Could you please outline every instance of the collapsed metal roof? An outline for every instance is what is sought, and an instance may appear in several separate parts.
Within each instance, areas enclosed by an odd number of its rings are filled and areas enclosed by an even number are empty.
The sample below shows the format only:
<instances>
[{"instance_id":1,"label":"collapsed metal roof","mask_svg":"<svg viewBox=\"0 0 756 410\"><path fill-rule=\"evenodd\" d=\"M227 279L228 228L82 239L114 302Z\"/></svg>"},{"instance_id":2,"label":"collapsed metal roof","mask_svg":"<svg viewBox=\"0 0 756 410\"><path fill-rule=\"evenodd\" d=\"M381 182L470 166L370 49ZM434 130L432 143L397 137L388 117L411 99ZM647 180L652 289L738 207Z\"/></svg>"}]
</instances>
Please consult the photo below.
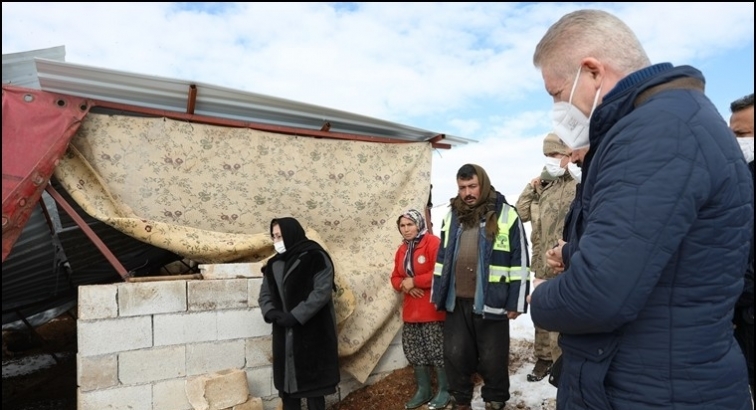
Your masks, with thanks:
<instances>
[{"instance_id":1,"label":"collapsed metal roof","mask_svg":"<svg viewBox=\"0 0 756 410\"><path fill-rule=\"evenodd\" d=\"M394 142L414 142L431 141L436 147L464 144L471 140L346 112L259 94L188 81L143 75L64 62L66 48L60 47L3 55L2 83L65 95L85 98L92 102L92 107L148 115L186 115L190 117L218 118L227 122L264 124L322 137L333 134ZM75 301L77 285L117 280L118 276L104 256L92 251L81 226L73 224L58 208L56 204L40 201L24 228L21 236L3 265L3 311L3 324ZM171 253L137 241L93 218L85 216L82 225L92 230L105 247L118 249L121 264L137 275L179 258ZM63 202L71 205L77 215L87 215L63 192Z\"/></svg>"},{"instance_id":2,"label":"collapsed metal roof","mask_svg":"<svg viewBox=\"0 0 756 410\"><path fill-rule=\"evenodd\" d=\"M65 46L60 46L56 47L2 55L2 78L3 84L10 84L23 87L39 89L40 85L38 80L34 58L38 57L58 61L64 61L65 55Z\"/></svg>"},{"instance_id":3,"label":"collapsed metal roof","mask_svg":"<svg viewBox=\"0 0 756 410\"><path fill-rule=\"evenodd\" d=\"M465 144L473 140L391 122L366 116L295 101L203 83L127 72L35 57L36 72L42 90L115 103L183 113L192 104L192 114L211 117L297 128L321 130L326 126L330 132L388 138L412 142L431 141L454 145Z\"/></svg>"}]
</instances>

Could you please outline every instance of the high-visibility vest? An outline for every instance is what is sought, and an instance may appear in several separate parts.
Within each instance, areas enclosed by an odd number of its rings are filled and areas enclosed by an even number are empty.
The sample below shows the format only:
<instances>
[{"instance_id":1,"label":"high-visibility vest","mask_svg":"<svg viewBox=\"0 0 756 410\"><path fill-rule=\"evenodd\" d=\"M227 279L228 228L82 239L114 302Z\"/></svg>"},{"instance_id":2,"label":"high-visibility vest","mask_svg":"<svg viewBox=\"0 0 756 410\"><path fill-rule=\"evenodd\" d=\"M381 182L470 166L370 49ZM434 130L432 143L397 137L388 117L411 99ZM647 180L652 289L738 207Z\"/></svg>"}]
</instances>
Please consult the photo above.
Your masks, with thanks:
<instances>
[{"instance_id":1,"label":"high-visibility vest","mask_svg":"<svg viewBox=\"0 0 756 410\"><path fill-rule=\"evenodd\" d=\"M513 225L518 219L518 215L515 208L505 203L502 208L498 221L498 233L494 242L489 267L489 282L509 282L513 280L522 280L522 266L506 266L504 262L511 251L509 233ZM443 221L441 229L441 234L444 250L448 251L449 232L451 221L451 212L449 212ZM439 276L442 274L443 262L436 261L434 269L434 275Z\"/></svg>"}]
</instances>

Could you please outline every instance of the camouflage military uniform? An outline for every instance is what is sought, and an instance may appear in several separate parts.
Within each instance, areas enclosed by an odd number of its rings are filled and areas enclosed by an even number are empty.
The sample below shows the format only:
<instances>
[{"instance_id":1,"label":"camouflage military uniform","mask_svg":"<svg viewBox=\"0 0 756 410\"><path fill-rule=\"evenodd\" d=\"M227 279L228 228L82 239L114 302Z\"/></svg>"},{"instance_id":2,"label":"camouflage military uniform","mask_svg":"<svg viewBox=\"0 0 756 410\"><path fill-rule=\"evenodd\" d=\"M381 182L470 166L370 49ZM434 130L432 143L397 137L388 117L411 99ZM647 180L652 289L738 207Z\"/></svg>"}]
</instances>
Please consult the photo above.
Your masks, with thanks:
<instances>
[{"instance_id":1,"label":"camouflage military uniform","mask_svg":"<svg viewBox=\"0 0 756 410\"><path fill-rule=\"evenodd\" d=\"M541 265L544 269L540 271L535 271L537 278L546 279L554 278L557 274L546 264L545 259L546 252L553 247L562 236L565 219L566 215L575 196L577 183L568 173L547 184L539 198L539 241L540 248L538 252L542 257ZM555 360L562 354L557 342L558 333L550 331L548 341L551 359ZM533 250L534 256L537 251Z\"/></svg>"},{"instance_id":2,"label":"camouflage military uniform","mask_svg":"<svg viewBox=\"0 0 756 410\"><path fill-rule=\"evenodd\" d=\"M564 174L548 184L543 190L540 196L539 203L539 216L538 214L540 233L539 231L540 247L538 252L542 257L542 266L545 268L541 271L535 271L537 277L543 279L549 279L554 278L557 274L545 263L545 255L548 250L554 247L559 239L563 239L562 236L565 218L571 204L575 197L577 182L568 174ZM534 249L533 254L537 253Z\"/></svg>"},{"instance_id":3,"label":"camouflage military uniform","mask_svg":"<svg viewBox=\"0 0 756 410\"><path fill-rule=\"evenodd\" d=\"M540 219L540 209L539 202L545 185L551 182L554 178L544 171L540 177L542 182L534 188L530 183L526 186L518 199L516 206L520 219L524 222L530 222L531 226L531 235L530 235L532 251L531 262L531 271L539 278L544 276L547 267L545 263L545 254L542 254L542 247L540 243L541 230ZM535 328L534 349L534 354L537 359L549 361L552 360L552 353L549 332L537 327Z\"/></svg>"}]
</instances>

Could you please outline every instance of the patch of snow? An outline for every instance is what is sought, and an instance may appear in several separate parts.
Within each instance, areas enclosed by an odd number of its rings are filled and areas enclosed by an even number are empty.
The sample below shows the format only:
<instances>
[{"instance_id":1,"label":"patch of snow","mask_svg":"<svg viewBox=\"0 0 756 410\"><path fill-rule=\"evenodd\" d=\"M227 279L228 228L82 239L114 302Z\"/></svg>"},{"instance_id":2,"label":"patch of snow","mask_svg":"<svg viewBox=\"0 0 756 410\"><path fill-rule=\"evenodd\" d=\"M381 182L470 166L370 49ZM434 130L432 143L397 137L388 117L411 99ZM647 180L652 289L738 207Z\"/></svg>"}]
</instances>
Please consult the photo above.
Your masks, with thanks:
<instances>
[{"instance_id":1,"label":"patch of snow","mask_svg":"<svg viewBox=\"0 0 756 410\"><path fill-rule=\"evenodd\" d=\"M2 363L2 379L16 377L30 374L56 366L56 362L50 354L41 354L37 355L27 356L15 359L4 360ZM73 354L69 352L64 353L55 353L59 360L64 360Z\"/></svg>"}]
</instances>

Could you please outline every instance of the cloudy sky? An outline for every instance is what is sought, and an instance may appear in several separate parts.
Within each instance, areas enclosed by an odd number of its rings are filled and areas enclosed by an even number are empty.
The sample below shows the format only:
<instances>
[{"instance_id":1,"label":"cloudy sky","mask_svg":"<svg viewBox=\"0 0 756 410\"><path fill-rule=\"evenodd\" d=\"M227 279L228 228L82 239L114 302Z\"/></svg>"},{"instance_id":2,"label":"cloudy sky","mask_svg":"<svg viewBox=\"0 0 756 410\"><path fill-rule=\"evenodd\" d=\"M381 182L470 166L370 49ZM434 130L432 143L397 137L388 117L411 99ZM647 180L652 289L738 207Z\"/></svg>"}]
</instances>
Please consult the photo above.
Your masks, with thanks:
<instances>
[{"instance_id":1,"label":"cloudy sky","mask_svg":"<svg viewBox=\"0 0 756 410\"><path fill-rule=\"evenodd\" d=\"M6 54L65 45L67 62L224 86L334 108L438 132L474 139L479 142L435 153L433 165L434 203L442 206L456 191L454 176L458 167L467 162L478 163L488 170L494 185L514 203L525 184L542 168L541 141L550 128L550 99L532 62L533 49L550 24L566 13L579 8L598 8L613 12L629 24L643 43L653 62L694 65L707 77L707 94L727 120L730 101L754 91L754 3L317 3L2 3L2 53Z\"/></svg>"}]
</instances>

